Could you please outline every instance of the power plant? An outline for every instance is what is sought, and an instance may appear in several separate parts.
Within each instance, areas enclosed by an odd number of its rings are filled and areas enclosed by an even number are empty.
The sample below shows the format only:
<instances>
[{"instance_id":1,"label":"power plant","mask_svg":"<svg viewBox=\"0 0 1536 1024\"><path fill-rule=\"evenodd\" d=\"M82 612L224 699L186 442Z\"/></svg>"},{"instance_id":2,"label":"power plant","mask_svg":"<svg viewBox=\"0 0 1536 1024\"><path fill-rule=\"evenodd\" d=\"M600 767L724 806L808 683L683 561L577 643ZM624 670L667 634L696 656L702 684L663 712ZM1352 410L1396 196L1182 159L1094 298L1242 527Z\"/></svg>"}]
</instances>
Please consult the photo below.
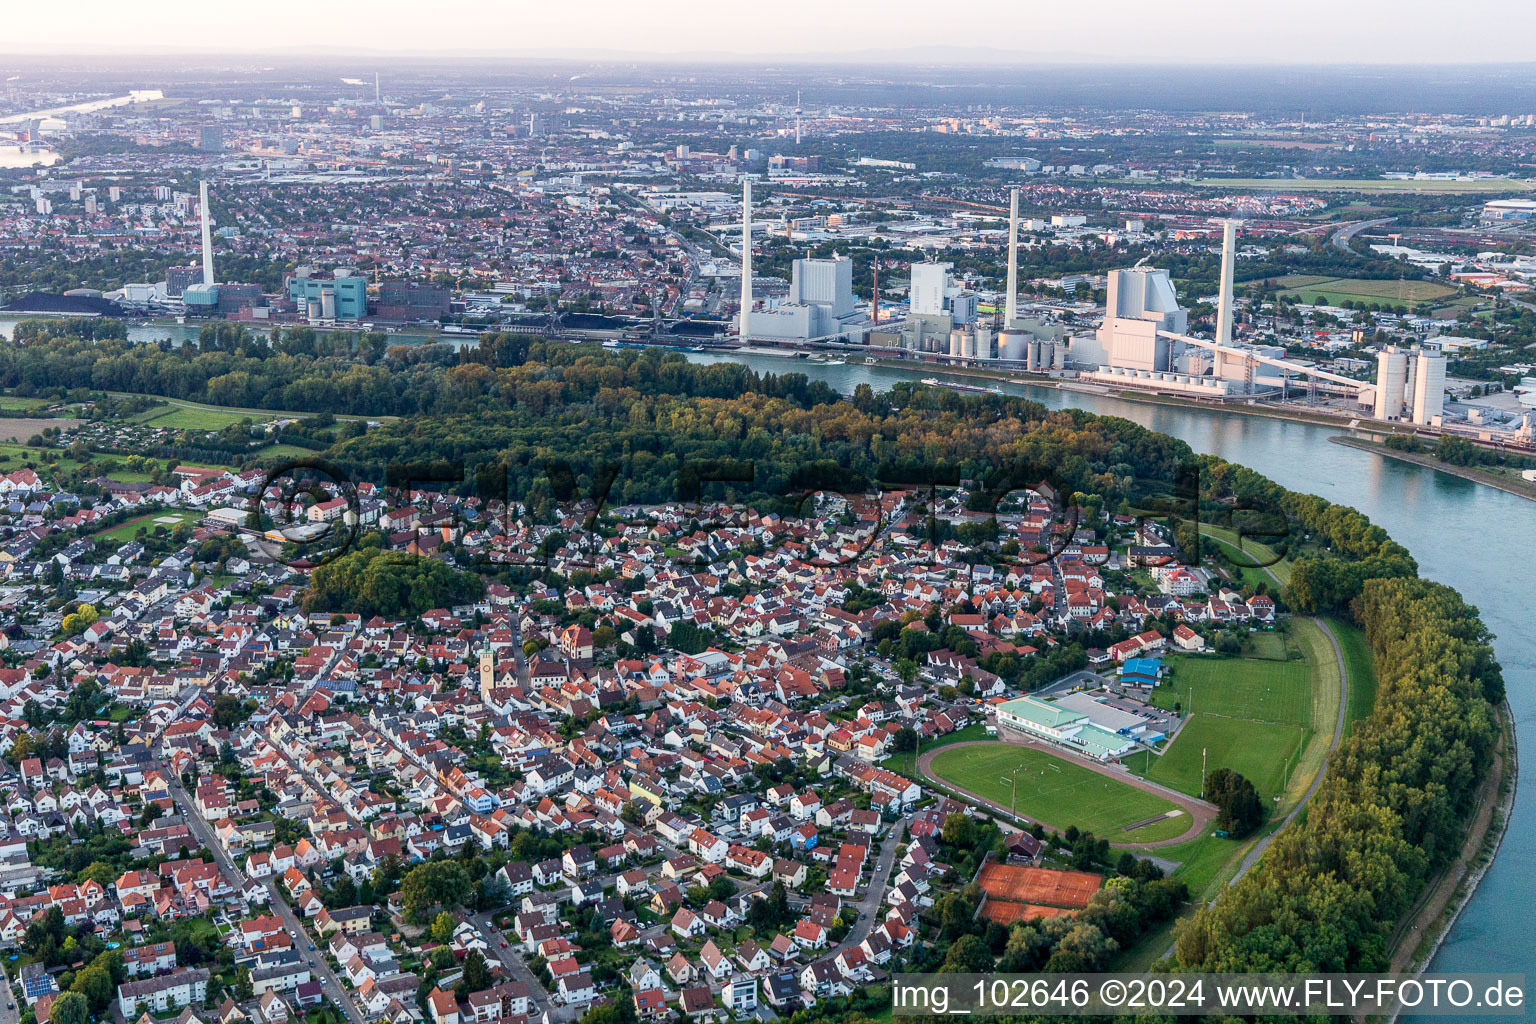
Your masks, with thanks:
<instances>
[{"instance_id":1,"label":"power plant","mask_svg":"<svg viewBox=\"0 0 1536 1024\"><path fill-rule=\"evenodd\" d=\"M1233 343L1236 221L1222 221L1222 254L1215 341L1189 336L1187 312L1181 307L1167 271L1140 265L1108 274L1106 317L1095 335L1073 338L1072 361L1083 379L1122 386L1142 387L1170 393L1223 399L1265 397L1286 394L1293 380L1303 380L1310 394L1324 388L1358 397L1370 385L1289 360L1283 348Z\"/></svg>"},{"instance_id":2,"label":"power plant","mask_svg":"<svg viewBox=\"0 0 1536 1024\"><path fill-rule=\"evenodd\" d=\"M795 259L792 264L792 280L786 297L781 301L769 300L763 309L754 309L752 262L752 181L745 178L743 187L741 292L737 326L738 339L743 343L751 341L794 345L825 342L863 344L874 324L859 308L853 293L852 260L844 256Z\"/></svg>"},{"instance_id":3,"label":"power plant","mask_svg":"<svg viewBox=\"0 0 1536 1024\"><path fill-rule=\"evenodd\" d=\"M1214 338L1194 337L1168 270L1141 264L1107 273L1105 318L1094 332L1069 336L1063 325L1020 316L1018 296L1019 190L1009 190L1006 282L1001 315L985 321L980 315L980 296L955 274L955 264L930 260L911 264L906 321L883 326L862 313L852 291L852 260L846 256L795 259L787 296L754 310L751 269L752 187L750 179L743 182L743 272L738 338L791 345L824 342L899 350L937 362L988 363L997 369L1056 375L1067 372L1082 382L1221 401L1285 399L1299 386L1314 404L1323 391L1361 404L1378 419L1439 426L1444 408L1445 355L1430 343L1411 351L1390 347L1380 354L1375 385L1292 360L1282 346L1236 342L1235 289L1238 221L1221 220L1220 272Z\"/></svg>"}]
</instances>

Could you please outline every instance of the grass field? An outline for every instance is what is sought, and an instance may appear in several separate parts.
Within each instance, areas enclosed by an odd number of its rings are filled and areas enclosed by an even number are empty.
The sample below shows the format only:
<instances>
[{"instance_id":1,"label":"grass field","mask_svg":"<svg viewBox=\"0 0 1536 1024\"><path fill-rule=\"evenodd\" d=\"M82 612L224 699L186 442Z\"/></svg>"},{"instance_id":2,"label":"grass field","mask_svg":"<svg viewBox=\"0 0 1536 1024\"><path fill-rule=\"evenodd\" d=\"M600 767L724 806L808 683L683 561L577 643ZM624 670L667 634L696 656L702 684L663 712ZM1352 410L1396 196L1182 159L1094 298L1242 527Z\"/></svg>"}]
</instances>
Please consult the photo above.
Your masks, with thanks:
<instances>
[{"instance_id":1,"label":"grass field","mask_svg":"<svg viewBox=\"0 0 1536 1024\"><path fill-rule=\"evenodd\" d=\"M1320 295L1325 304L1337 305L1346 300L1357 302L1411 305L1445 299L1456 294L1456 289L1436 282L1416 280L1368 280L1319 277L1315 275L1293 275L1278 279L1276 283L1282 287L1281 295L1296 298L1305 304L1316 304Z\"/></svg>"},{"instance_id":2,"label":"grass field","mask_svg":"<svg viewBox=\"0 0 1536 1024\"><path fill-rule=\"evenodd\" d=\"M1061 830L1074 825L1114 842L1154 841L1177 837L1190 827L1190 819L1182 814L1129 832L1121 831L1126 826L1176 809L1171 802L1039 750L1000 742L990 746L972 746L941 751L930 764L938 778L1006 807L1011 803L1013 770L1018 767L1016 812Z\"/></svg>"},{"instance_id":3,"label":"grass field","mask_svg":"<svg viewBox=\"0 0 1536 1024\"><path fill-rule=\"evenodd\" d=\"M1521 180L1444 181L1438 180L1420 181L1393 179L1335 179L1223 178L1195 180L1192 184L1204 187L1221 187L1237 189L1254 189L1281 192L1304 192L1319 191L1342 192L1386 192L1431 194L1442 193L1486 193L1527 191L1536 186L1530 182Z\"/></svg>"},{"instance_id":4,"label":"grass field","mask_svg":"<svg viewBox=\"0 0 1536 1024\"><path fill-rule=\"evenodd\" d=\"M1289 657L1291 648L1285 633L1277 630L1250 634L1248 640L1248 647L1244 652L1247 657L1266 660L1286 661Z\"/></svg>"},{"instance_id":5,"label":"grass field","mask_svg":"<svg viewBox=\"0 0 1536 1024\"><path fill-rule=\"evenodd\" d=\"M983 741L995 738L987 733L985 724L976 722L940 738L922 743L920 752L912 751L890 755L882 763L882 767L910 778L917 778L917 771L914 762L919 753L927 753L937 748L961 742Z\"/></svg>"},{"instance_id":6,"label":"grass field","mask_svg":"<svg viewBox=\"0 0 1536 1024\"><path fill-rule=\"evenodd\" d=\"M247 416L257 423L265 422L274 418L289 418L302 419L315 414L296 411L217 406L180 399L165 398L161 396L127 392L108 392L116 397L145 397L163 401L173 408L214 413L227 417L233 414L235 423ZM363 416L337 413L337 420L368 420L388 423L398 421L401 417L392 415ZM155 414L150 412L143 415L147 418L153 418Z\"/></svg>"},{"instance_id":7,"label":"grass field","mask_svg":"<svg viewBox=\"0 0 1536 1024\"><path fill-rule=\"evenodd\" d=\"M207 408L164 407L160 406L134 417L136 421L157 428L201 430L215 431L250 418L255 422L263 422L262 418L253 417L246 413Z\"/></svg>"},{"instance_id":8,"label":"grass field","mask_svg":"<svg viewBox=\"0 0 1536 1024\"><path fill-rule=\"evenodd\" d=\"M1374 704L1377 686L1372 653L1363 632L1357 628L1337 620L1329 620L1329 625L1338 641L1343 654L1349 681L1349 691L1345 711L1346 725L1344 735L1348 735L1354 723L1370 714Z\"/></svg>"},{"instance_id":9,"label":"grass field","mask_svg":"<svg viewBox=\"0 0 1536 1024\"><path fill-rule=\"evenodd\" d=\"M1244 582L1263 582L1273 585L1277 579L1282 585L1289 581L1291 568L1288 538L1274 539L1276 546L1267 545L1251 536L1239 536L1235 530L1202 522L1199 531L1205 539L1202 543L1210 542L1222 550L1238 566ZM1276 561L1277 556L1283 551L1288 554Z\"/></svg>"},{"instance_id":10,"label":"grass field","mask_svg":"<svg viewBox=\"0 0 1536 1024\"><path fill-rule=\"evenodd\" d=\"M1222 540L1206 536L1202 541L1202 546L1209 545L1222 553L1229 560L1223 567L1230 570L1239 584L1247 586L1256 586L1260 583L1272 585L1273 581L1262 566L1257 564L1269 560L1254 553L1251 549L1244 551Z\"/></svg>"},{"instance_id":11,"label":"grass field","mask_svg":"<svg viewBox=\"0 0 1536 1024\"><path fill-rule=\"evenodd\" d=\"M119 543L126 543L134 539L141 528L153 534L155 526L163 526L170 531L181 522L188 522L194 525L203 518L204 512L170 509L160 509L129 520L111 529L95 535L96 538Z\"/></svg>"},{"instance_id":12,"label":"grass field","mask_svg":"<svg viewBox=\"0 0 1536 1024\"><path fill-rule=\"evenodd\" d=\"M317 457L320 453L297 445L285 444L273 444L254 452L254 456L259 458L274 457L296 458Z\"/></svg>"},{"instance_id":13,"label":"grass field","mask_svg":"<svg viewBox=\"0 0 1536 1024\"><path fill-rule=\"evenodd\" d=\"M56 463L62 471L67 472L79 467L82 463L68 456L62 451L55 449L43 449L29 448L21 444L5 442L0 444L0 468L7 472L32 464L45 479L50 477L47 467Z\"/></svg>"},{"instance_id":14,"label":"grass field","mask_svg":"<svg viewBox=\"0 0 1536 1024\"><path fill-rule=\"evenodd\" d=\"M1313 719L1311 673L1308 662L1241 658L1173 658L1170 682L1154 692L1154 704L1171 709L1177 702L1191 718L1160 758L1146 753L1126 759L1131 770L1184 793L1200 794L1203 761L1207 769L1227 767L1250 779L1265 799L1281 794L1288 774L1309 737Z\"/></svg>"},{"instance_id":15,"label":"grass field","mask_svg":"<svg viewBox=\"0 0 1536 1024\"><path fill-rule=\"evenodd\" d=\"M1158 855L1179 862L1173 874L1191 887L1190 909L1208 902L1228 884L1245 852L1263 836L1279 827L1292 802L1305 790L1329 745L1338 710L1336 665L1325 635L1307 620L1292 620L1297 644L1309 652L1326 647L1327 671L1320 670L1314 691L1313 720L1327 725L1313 731L1312 740L1299 759L1300 765L1293 773L1289 790L1266 825L1239 842L1207 835L1157 850ZM1339 643L1350 685L1346 714L1346 728L1371 710L1376 686L1370 651L1360 630L1333 618L1325 620ZM1171 921L1122 952L1111 964L1115 971L1144 971L1167 951L1175 928Z\"/></svg>"}]
</instances>

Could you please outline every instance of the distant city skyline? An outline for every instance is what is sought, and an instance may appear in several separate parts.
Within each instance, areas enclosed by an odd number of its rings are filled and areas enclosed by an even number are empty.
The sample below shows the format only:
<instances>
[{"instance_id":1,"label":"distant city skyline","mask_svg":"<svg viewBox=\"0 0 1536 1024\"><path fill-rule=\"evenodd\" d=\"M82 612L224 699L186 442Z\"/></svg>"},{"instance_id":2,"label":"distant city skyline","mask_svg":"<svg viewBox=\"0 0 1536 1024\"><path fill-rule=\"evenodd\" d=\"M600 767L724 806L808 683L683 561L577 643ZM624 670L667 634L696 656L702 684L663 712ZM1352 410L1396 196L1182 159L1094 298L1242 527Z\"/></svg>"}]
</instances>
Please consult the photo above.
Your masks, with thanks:
<instances>
[{"instance_id":1,"label":"distant city skyline","mask_svg":"<svg viewBox=\"0 0 1536 1024\"><path fill-rule=\"evenodd\" d=\"M316 7L298 0L268 0L258 5L211 5L201 0L164 0L149 19L126 18L120 5L84 0L62 17L58 8L32 4L7 13L8 47L0 43L0 55L76 54L377 52L381 55L466 55L643 60L724 59L808 60L841 58L876 64L884 52L906 59L1008 61L1138 64L1380 64L1525 62L1533 59L1528 40L1536 24L1536 9L1524 0L1487 0L1470 16L1448 15L1443 5L1422 0L1295 0L1282 8L1262 9L1216 0L1185 0L1154 7L1138 0L1101 0L1093 5L1022 3L990 0L953 10L917 0L852 0L839 4L789 0L770 10L718 8L671 0L632 4L609 0L576 0L560 4L499 3L494 0L452 0L426 8L396 0L372 4L346 23L316 17Z\"/></svg>"}]
</instances>

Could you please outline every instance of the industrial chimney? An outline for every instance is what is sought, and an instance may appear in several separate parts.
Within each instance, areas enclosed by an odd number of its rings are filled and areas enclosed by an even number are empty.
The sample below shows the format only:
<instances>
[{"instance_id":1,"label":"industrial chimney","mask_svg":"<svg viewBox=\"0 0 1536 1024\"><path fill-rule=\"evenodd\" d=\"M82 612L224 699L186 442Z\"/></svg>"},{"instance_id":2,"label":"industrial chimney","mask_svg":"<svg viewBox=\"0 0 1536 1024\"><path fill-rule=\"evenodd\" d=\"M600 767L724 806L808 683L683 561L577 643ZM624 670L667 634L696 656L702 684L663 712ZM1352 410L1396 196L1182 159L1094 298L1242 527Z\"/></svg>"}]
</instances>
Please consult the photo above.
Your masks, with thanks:
<instances>
[{"instance_id":1,"label":"industrial chimney","mask_svg":"<svg viewBox=\"0 0 1536 1024\"><path fill-rule=\"evenodd\" d=\"M200 183L200 199L203 285L214 285L213 261L211 246L211 234L208 191L208 183L204 179Z\"/></svg>"},{"instance_id":2,"label":"industrial chimney","mask_svg":"<svg viewBox=\"0 0 1536 1024\"><path fill-rule=\"evenodd\" d=\"M1217 344L1230 346L1232 338L1233 316L1233 280L1234 270L1236 221L1228 219L1223 222L1223 244L1220 281L1220 290L1216 336Z\"/></svg>"},{"instance_id":3,"label":"industrial chimney","mask_svg":"<svg viewBox=\"0 0 1536 1024\"><path fill-rule=\"evenodd\" d=\"M1006 304L1003 328L1012 329L1017 318L1017 274L1018 190L1015 186L1010 193L1010 205Z\"/></svg>"},{"instance_id":4,"label":"industrial chimney","mask_svg":"<svg viewBox=\"0 0 1536 1024\"><path fill-rule=\"evenodd\" d=\"M738 337L744 344L749 340L749 317L752 306L752 261L751 178L743 178L743 206L740 310Z\"/></svg>"}]
</instances>

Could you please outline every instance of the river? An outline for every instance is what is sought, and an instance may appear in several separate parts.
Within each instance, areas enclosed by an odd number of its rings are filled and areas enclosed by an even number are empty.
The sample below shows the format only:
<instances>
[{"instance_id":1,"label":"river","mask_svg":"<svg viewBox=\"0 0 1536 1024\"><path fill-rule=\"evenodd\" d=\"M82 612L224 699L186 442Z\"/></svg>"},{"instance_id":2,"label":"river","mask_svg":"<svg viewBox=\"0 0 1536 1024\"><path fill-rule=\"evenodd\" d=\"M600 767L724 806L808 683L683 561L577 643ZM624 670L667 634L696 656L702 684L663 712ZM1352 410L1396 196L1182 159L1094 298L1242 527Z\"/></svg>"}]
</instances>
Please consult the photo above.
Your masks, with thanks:
<instances>
[{"instance_id":1,"label":"river","mask_svg":"<svg viewBox=\"0 0 1536 1024\"><path fill-rule=\"evenodd\" d=\"M1525 603L1536 593L1536 502L1450 475L1328 442L1338 428L1202 408L1154 405L1033 385L1002 383L1002 391L1035 399L1051 409L1077 407L1099 414L1119 416L1183 440L1195 450L1255 469L1283 486L1362 510L1412 552L1425 576L1454 587L1479 610L1496 639L1521 748L1536 752L1536 638ZM1430 966L1434 971L1511 971L1536 976L1536 944L1530 941L1525 915L1536 893L1536 786L1520 786L1504 843L1476 893ZM886 391L897 381L945 375L931 367L914 370L855 362L839 366L773 356L690 354L696 362L739 361L760 372L802 372L847 394L861 383Z\"/></svg>"}]
</instances>

